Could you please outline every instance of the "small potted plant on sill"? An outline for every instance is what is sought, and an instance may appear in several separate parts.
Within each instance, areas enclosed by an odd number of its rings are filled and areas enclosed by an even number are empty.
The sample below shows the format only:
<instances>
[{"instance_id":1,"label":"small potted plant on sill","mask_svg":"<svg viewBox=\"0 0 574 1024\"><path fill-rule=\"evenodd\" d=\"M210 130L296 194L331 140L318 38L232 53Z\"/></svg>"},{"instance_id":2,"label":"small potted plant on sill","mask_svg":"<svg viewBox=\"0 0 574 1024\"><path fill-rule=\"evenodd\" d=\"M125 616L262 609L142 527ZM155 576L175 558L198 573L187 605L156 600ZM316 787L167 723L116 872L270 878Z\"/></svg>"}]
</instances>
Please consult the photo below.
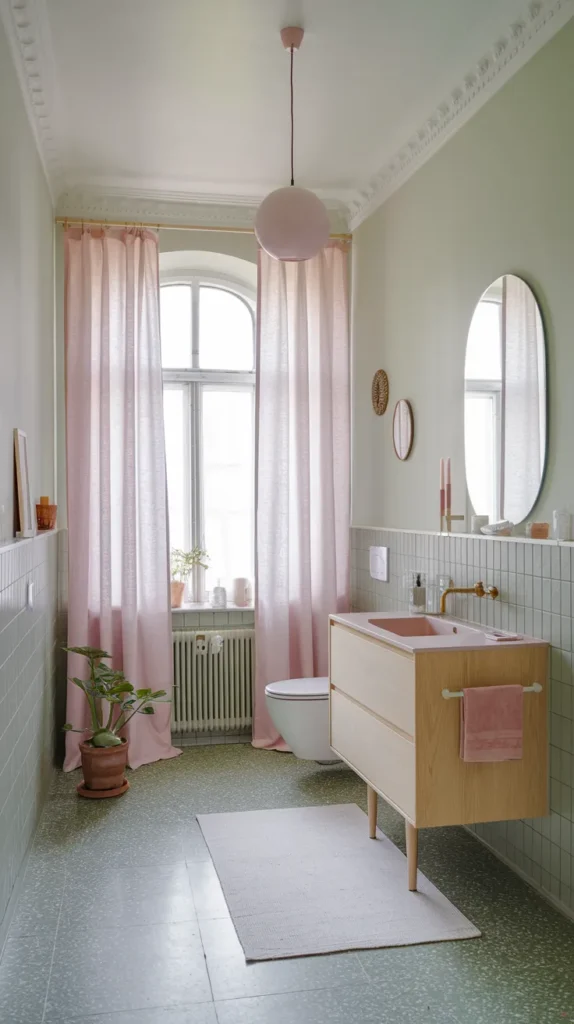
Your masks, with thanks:
<instances>
[{"instance_id":1,"label":"small potted plant on sill","mask_svg":"<svg viewBox=\"0 0 574 1024\"><path fill-rule=\"evenodd\" d=\"M122 671L114 670L103 662L111 656L105 651L89 647L64 647L65 651L83 656L89 661L89 677L86 681L74 677L70 680L85 693L92 723L88 729L74 729L70 723L63 726L64 730L82 733L92 733L90 737L80 744L81 759L84 779L77 789L79 795L92 798L120 797L130 786L125 776L128 756L128 741L118 735L135 714L153 715L155 711L151 704L166 697L166 690L137 689L126 679Z\"/></svg>"},{"instance_id":2,"label":"small potted plant on sill","mask_svg":"<svg viewBox=\"0 0 574 1024\"><path fill-rule=\"evenodd\" d=\"M208 553L199 547L194 547L189 553L179 549L172 549L171 554L171 608L178 608L182 607L185 586L195 566L200 566L204 569L208 568L207 563L209 559Z\"/></svg>"}]
</instances>

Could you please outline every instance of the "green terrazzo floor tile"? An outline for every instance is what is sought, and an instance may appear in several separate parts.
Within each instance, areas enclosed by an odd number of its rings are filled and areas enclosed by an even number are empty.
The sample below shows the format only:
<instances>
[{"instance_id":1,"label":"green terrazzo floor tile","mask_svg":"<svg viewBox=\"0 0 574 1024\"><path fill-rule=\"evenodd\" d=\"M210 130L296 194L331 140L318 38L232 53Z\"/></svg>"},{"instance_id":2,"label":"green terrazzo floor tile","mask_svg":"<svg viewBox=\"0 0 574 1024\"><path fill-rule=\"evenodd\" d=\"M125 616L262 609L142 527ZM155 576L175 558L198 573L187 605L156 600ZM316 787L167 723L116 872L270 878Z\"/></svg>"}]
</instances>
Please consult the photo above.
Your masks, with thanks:
<instances>
[{"instance_id":1,"label":"green terrazzo floor tile","mask_svg":"<svg viewBox=\"0 0 574 1024\"><path fill-rule=\"evenodd\" d=\"M155 1024L154 1014L165 1012L165 1024L215 1024L215 1009L220 1024L399 1024L423 1021L431 1024L553 1024L574 1018L574 926L461 827L420 832L420 870L482 931L481 939L305 959L256 968L245 964L195 815L202 813L354 802L366 810L366 786L342 764L323 766L240 744L188 747L181 757L143 767L130 775L131 790L119 801L84 801L75 796L79 773L57 773L33 848L7 956L0 963L0 1004L9 1023L40 1024L57 922L59 918L46 1020L59 1021L89 1015L91 1024ZM81 952L87 929L82 915L95 910L90 886L104 866L111 880L107 909L118 908L118 921L93 941L98 952L97 985L90 975L90 958ZM115 965L128 930L144 960L145 971L134 965L127 991L121 991ZM378 826L404 851L404 821L393 809L379 800ZM162 981L158 998L153 973L166 970L171 990ZM154 894L147 902L137 894L148 877ZM18 980L30 972L30 1002ZM105 1015L97 993L108 984ZM37 932L31 945L24 933L33 926ZM1 978L9 979L12 992L2 991ZM173 1006L173 991L181 1006Z\"/></svg>"}]
</instances>

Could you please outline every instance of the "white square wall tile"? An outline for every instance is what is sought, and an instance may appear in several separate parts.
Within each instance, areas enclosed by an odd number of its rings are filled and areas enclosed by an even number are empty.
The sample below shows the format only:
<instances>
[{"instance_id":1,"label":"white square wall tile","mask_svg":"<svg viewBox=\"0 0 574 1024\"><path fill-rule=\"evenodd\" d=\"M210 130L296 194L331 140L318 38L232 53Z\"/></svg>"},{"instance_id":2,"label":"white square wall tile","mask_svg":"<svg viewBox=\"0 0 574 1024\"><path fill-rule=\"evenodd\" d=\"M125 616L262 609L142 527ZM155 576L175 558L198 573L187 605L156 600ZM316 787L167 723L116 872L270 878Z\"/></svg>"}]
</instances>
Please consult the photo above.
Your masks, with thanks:
<instances>
[{"instance_id":1,"label":"white square wall tile","mask_svg":"<svg viewBox=\"0 0 574 1024\"><path fill-rule=\"evenodd\" d=\"M549 545L541 545L542 569L542 575L547 578L550 578L552 574L551 571L551 549Z\"/></svg>"}]
</instances>

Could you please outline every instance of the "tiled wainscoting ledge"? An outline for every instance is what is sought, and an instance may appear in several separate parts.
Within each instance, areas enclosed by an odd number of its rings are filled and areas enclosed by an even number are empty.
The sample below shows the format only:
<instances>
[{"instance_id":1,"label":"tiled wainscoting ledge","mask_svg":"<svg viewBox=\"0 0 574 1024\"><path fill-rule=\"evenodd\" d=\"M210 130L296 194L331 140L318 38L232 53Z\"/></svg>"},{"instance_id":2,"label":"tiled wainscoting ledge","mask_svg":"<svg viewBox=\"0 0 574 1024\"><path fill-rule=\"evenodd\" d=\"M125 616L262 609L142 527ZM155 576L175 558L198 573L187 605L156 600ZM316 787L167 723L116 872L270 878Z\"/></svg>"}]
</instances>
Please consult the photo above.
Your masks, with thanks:
<instances>
[{"instance_id":1,"label":"tiled wainscoting ledge","mask_svg":"<svg viewBox=\"0 0 574 1024\"><path fill-rule=\"evenodd\" d=\"M541 819L480 824L472 828L476 835L507 863L569 915L574 917L574 675L573 668L574 546L573 542L537 541L524 538L490 538L465 535L354 527L351 531L351 600L353 611L408 611L403 576L410 569L426 573L429 581L438 573L450 575L457 586L471 586L477 579L500 588L498 600L479 599L472 595L451 595L447 613L468 621L524 633L545 639L551 644L549 691L550 739L550 816ZM389 583L382 583L369 577L369 546L380 545L389 546Z\"/></svg>"},{"instance_id":2,"label":"tiled wainscoting ledge","mask_svg":"<svg viewBox=\"0 0 574 1024\"><path fill-rule=\"evenodd\" d=\"M51 531L0 547L0 947L2 943L3 923L14 886L38 821L51 779L54 756L54 712L58 631L58 531ZM33 583L33 608L27 608L27 585Z\"/></svg>"}]
</instances>

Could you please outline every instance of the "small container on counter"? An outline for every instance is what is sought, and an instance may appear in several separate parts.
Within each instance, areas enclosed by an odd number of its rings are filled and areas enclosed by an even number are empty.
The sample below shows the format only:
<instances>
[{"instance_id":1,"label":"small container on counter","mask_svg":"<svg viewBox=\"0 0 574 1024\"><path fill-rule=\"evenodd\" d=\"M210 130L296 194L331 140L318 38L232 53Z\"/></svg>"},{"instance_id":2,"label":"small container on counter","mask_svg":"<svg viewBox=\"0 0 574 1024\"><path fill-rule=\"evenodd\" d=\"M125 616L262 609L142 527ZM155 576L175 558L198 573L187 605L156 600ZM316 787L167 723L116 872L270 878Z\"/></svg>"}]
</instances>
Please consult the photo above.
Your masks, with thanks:
<instances>
[{"instance_id":1,"label":"small container on counter","mask_svg":"<svg viewBox=\"0 0 574 1024\"><path fill-rule=\"evenodd\" d=\"M440 599L443 591L453 585L451 577L445 574L438 574L432 583L427 583L426 590L426 610L427 614L440 614Z\"/></svg>"},{"instance_id":2,"label":"small container on counter","mask_svg":"<svg viewBox=\"0 0 574 1024\"><path fill-rule=\"evenodd\" d=\"M426 577L424 573L415 571L409 574L408 596L409 602L409 610L411 614L424 614L426 611Z\"/></svg>"},{"instance_id":3,"label":"small container on counter","mask_svg":"<svg viewBox=\"0 0 574 1024\"><path fill-rule=\"evenodd\" d=\"M481 534L482 527L488 525L489 521L488 515L472 515L471 520L471 530L472 534L482 535Z\"/></svg>"},{"instance_id":4,"label":"small container on counter","mask_svg":"<svg viewBox=\"0 0 574 1024\"><path fill-rule=\"evenodd\" d=\"M553 538L562 541L567 541L571 540L571 516L569 512L565 510L555 510L553 513Z\"/></svg>"},{"instance_id":5,"label":"small container on counter","mask_svg":"<svg viewBox=\"0 0 574 1024\"><path fill-rule=\"evenodd\" d=\"M549 535L549 524L544 522L531 522L527 528L527 536L529 536L533 539L548 539Z\"/></svg>"},{"instance_id":6,"label":"small container on counter","mask_svg":"<svg viewBox=\"0 0 574 1024\"><path fill-rule=\"evenodd\" d=\"M440 600L441 590L437 582L432 582L426 585L426 610L427 614L439 614L440 610Z\"/></svg>"}]
</instances>

